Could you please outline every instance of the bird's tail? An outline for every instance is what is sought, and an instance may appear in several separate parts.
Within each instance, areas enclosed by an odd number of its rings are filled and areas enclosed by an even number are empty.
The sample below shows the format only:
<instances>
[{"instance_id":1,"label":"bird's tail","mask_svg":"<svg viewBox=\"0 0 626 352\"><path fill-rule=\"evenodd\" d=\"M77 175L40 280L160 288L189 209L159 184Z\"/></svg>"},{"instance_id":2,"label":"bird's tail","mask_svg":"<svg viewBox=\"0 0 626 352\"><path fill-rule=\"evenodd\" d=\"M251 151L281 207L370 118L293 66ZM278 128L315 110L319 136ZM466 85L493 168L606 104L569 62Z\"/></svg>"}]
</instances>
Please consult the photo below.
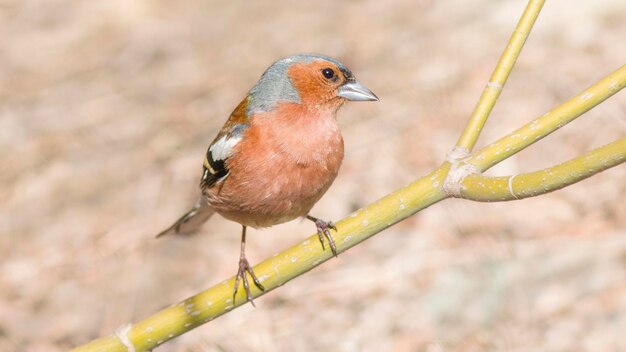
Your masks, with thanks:
<instances>
[{"instance_id":1,"label":"bird's tail","mask_svg":"<svg viewBox=\"0 0 626 352\"><path fill-rule=\"evenodd\" d=\"M208 220L215 212L208 204L202 196L196 203L192 209L191 209L181 217L172 225L157 235L157 238L170 233L177 234L183 234L185 235L194 233L200 228L202 224Z\"/></svg>"}]
</instances>

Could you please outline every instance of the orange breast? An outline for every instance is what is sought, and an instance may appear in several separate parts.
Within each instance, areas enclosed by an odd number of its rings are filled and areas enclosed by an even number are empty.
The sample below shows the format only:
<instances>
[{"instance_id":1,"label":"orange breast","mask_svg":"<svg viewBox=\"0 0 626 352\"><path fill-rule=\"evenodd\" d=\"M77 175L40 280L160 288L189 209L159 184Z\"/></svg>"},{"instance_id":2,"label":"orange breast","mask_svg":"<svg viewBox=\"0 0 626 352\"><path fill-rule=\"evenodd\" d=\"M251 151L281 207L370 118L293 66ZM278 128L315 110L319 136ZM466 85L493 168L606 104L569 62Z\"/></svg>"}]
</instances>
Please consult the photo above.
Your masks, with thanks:
<instances>
[{"instance_id":1,"label":"orange breast","mask_svg":"<svg viewBox=\"0 0 626 352\"><path fill-rule=\"evenodd\" d=\"M335 179L343 158L344 149L343 142L335 117L337 107L307 109L295 104L284 104L274 112L254 115L244 138L236 147L236 153L226 162L231 173L223 182L206 191L207 197L214 209L224 217L248 226L257 227L267 227L306 215L327 190Z\"/></svg>"}]
</instances>

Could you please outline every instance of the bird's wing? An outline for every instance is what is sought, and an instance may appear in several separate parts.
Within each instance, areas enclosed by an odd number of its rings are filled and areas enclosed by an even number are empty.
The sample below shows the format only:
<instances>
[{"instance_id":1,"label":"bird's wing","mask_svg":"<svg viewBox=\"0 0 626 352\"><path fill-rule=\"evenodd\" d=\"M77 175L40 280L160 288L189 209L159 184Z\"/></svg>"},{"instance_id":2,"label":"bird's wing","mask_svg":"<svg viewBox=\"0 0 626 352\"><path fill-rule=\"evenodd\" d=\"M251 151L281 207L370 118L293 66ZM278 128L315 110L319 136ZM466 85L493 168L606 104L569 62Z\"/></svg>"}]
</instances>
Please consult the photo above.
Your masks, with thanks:
<instances>
[{"instance_id":1,"label":"bird's wing","mask_svg":"<svg viewBox=\"0 0 626 352\"><path fill-rule=\"evenodd\" d=\"M245 98L237 107L231 115L207 150L203 165L203 172L200 184L201 189L209 188L223 180L228 176L229 170L226 162L235 152L235 146L243 139L245 131L249 125L248 117L246 112L249 98Z\"/></svg>"}]
</instances>

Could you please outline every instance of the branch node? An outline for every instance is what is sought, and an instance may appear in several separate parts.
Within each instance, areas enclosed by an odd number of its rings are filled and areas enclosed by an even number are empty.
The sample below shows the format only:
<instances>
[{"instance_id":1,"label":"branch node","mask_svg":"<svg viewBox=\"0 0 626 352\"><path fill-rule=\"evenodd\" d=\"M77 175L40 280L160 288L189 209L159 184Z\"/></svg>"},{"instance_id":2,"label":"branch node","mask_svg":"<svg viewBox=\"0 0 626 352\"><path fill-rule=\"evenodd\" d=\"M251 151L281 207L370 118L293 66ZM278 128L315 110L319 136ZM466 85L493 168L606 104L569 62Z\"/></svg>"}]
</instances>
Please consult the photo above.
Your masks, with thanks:
<instances>
[{"instance_id":1,"label":"branch node","mask_svg":"<svg viewBox=\"0 0 626 352\"><path fill-rule=\"evenodd\" d=\"M453 197L461 197L462 185L463 180L469 175L474 174L478 174L481 172L479 168L472 164L466 163L463 161L471 156L467 148L457 146L447 153L446 160L451 163L451 167L443 184L443 189L446 194Z\"/></svg>"},{"instance_id":2,"label":"branch node","mask_svg":"<svg viewBox=\"0 0 626 352\"><path fill-rule=\"evenodd\" d=\"M128 352L136 352L136 350L133 344L128 335L132 328L132 324L127 324L122 326L115 331L115 335L120 341L127 349Z\"/></svg>"},{"instance_id":3,"label":"branch node","mask_svg":"<svg viewBox=\"0 0 626 352\"><path fill-rule=\"evenodd\" d=\"M465 163L460 165L453 165L448 174L443 184L443 188L446 193L447 194L452 197L461 197L461 192L463 189L462 183L467 176L474 174L479 174L480 170L474 165Z\"/></svg>"},{"instance_id":4,"label":"branch node","mask_svg":"<svg viewBox=\"0 0 626 352\"><path fill-rule=\"evenodd\" d=\"M517 174L510 176L508 180L508 190L511 195L516 199L519 199L515 193L514 194L513 185L513 181Z\"/></svg>"},{"instance_id":5,"label":"branch node","mask_svg":"<svg viewBox=\"0 0 626 352\"><path fill-rule=\"evenodd\" d=\"M446 160L452 164L453 165L458 165L459 162L471 156L471 155L468 149L463 147L455 146L451 151L446 154Z\"/></svg>"},{"instance_id":6,"label":"branch node","mask_svg":"<svg viewBox=\"0 0 626 352\"><path fill-rule=\"evenodd\" d=\"M503 85L497 82L488 82L486 86L494 89L500 91L503 89Z\"/></svg>"}]
</instances>

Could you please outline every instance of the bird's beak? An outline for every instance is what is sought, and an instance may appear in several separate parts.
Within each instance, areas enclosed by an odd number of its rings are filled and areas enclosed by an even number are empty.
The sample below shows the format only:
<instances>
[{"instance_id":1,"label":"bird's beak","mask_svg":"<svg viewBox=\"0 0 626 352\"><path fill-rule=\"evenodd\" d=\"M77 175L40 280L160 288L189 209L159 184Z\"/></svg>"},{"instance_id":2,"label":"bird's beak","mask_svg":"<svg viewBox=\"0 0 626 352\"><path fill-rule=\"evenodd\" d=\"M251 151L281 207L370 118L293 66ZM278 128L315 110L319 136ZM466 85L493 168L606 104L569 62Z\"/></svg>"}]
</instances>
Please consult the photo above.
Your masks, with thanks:
<instances>
[{"instance_id":1,"label":"bird's beak","mask_svg":"<svg viewBox=\"0 0 626 352\"><path fill-rule=\"evenodd\" d=\"M379 101L379 98L365 86L359 82L354 80L355 81L349 81L340 87L338 89L337 96L342 97L348 100L353 101Z\"/></svg>"}]
</instances>

